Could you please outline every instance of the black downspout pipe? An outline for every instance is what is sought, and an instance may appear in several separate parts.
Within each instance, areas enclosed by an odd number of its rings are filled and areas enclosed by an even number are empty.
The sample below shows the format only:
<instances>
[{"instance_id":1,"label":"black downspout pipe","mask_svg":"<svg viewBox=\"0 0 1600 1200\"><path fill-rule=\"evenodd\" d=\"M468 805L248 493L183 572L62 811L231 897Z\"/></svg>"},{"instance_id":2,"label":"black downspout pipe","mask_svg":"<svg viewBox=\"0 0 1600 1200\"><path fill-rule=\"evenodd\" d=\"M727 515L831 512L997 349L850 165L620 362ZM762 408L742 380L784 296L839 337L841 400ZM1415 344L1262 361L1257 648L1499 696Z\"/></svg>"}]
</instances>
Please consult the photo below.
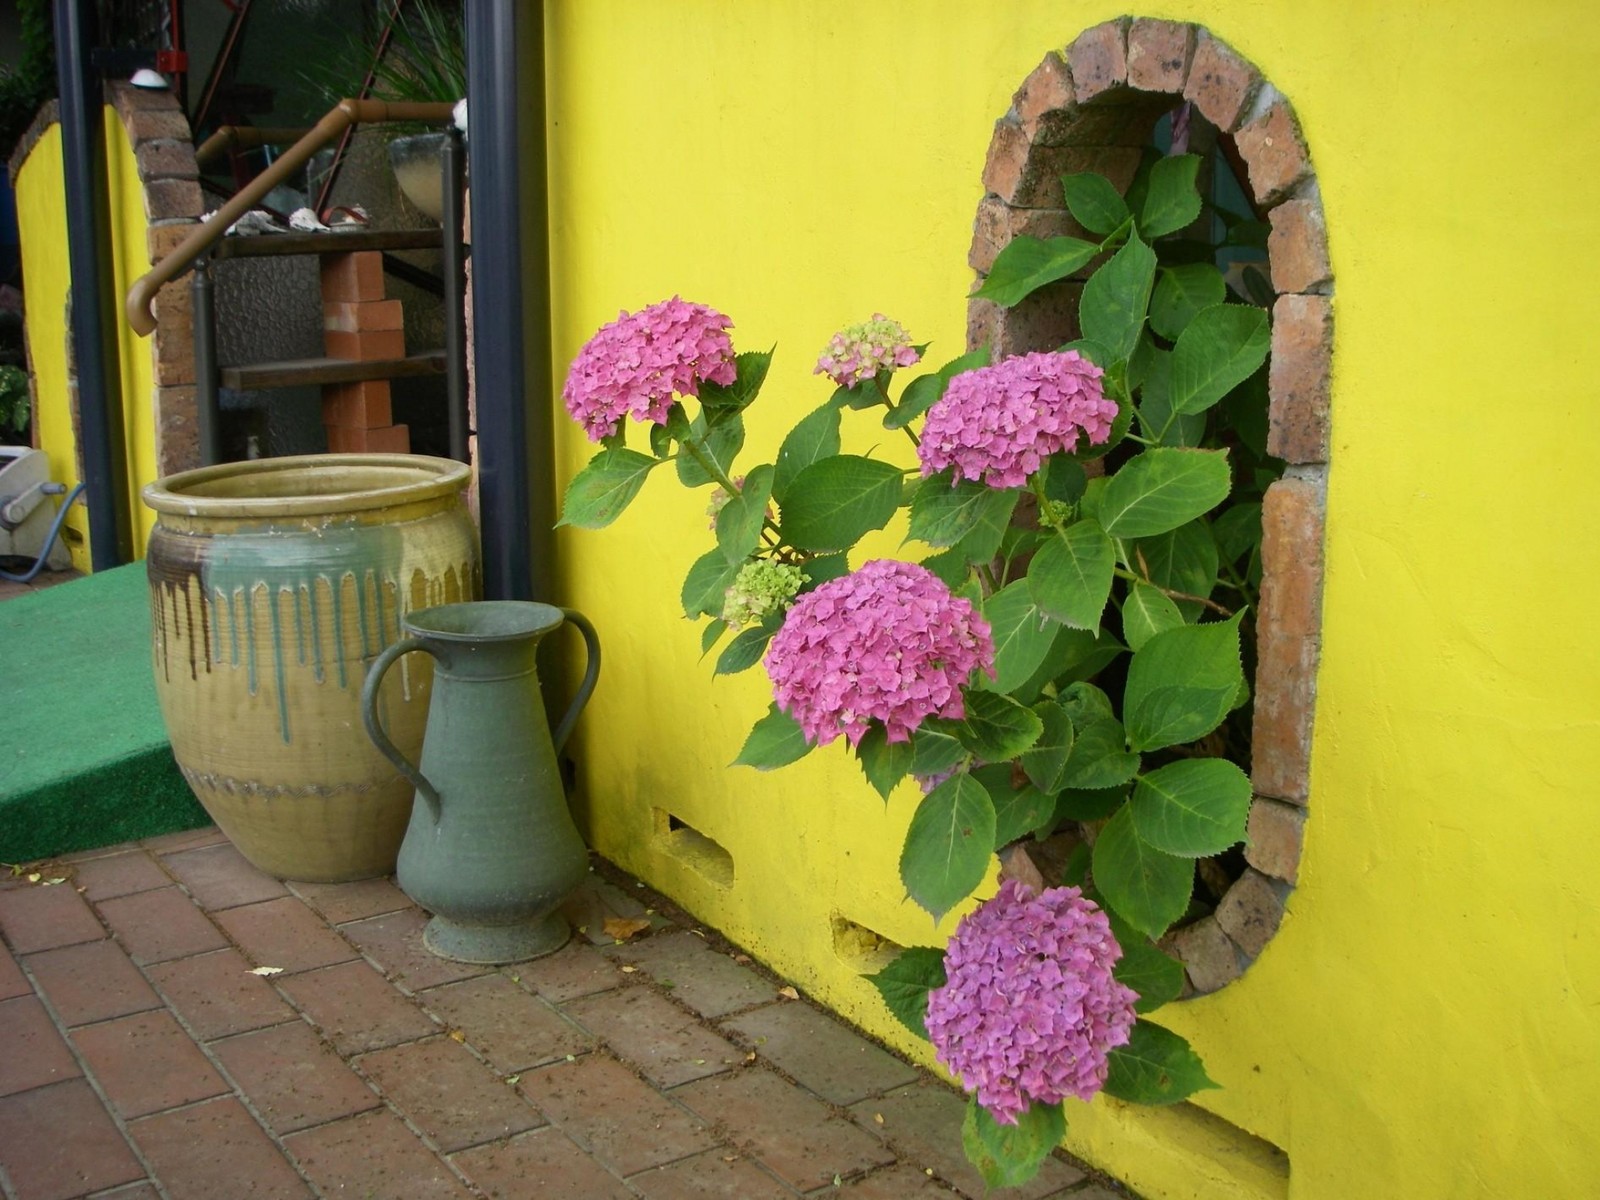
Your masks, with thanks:
<instances>
[{"instance_id":1,"label":"black downspout pipe","mask_svg":"<svg viewBox=\"0 0 1600 1200\"><path fill-rule=\"evenodd\" d=\"M108 191L104 155L102 82L89 63L97 38L96 5L82 0L55 0L54 12L70 272L72 341L76 365L82 458L89 522L91 566L97 571L129 562L132 552L116 322L118 315L112 265Z\"/></svg>"},{"instance_id":2,"label":"black downspout pipe","mask_svg":"<svg viewBox=\"0 0 1600 1200\"><path fill-rule=\"evenodd\" d=\"M557 517L553 470L548 212L545 121L544 4L520 0L473 0L466 9L473 246L474 360L480 511L486 598L555 600L554 527Z\"/></svg>"}]
</instances>

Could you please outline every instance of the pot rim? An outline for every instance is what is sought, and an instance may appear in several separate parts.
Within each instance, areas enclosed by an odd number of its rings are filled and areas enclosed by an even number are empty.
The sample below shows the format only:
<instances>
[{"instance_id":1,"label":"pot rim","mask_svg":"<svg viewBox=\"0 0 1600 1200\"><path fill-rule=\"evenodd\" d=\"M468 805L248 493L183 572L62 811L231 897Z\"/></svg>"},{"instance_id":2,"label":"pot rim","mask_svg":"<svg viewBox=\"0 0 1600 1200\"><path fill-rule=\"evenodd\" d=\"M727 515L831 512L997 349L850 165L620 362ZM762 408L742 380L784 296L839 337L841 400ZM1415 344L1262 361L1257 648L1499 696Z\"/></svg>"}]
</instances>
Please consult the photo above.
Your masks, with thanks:
<instances>
[{"instance_id":1,"label":"pot rim","mask_svg":"<svg viewBox=\"0 0 1600 1200\"><path fill-rule=\"evenodd\" d=\"M471 467L451 459L412 454L314 454L250 460L203 467L170 475L145 486L141 492L144 503L156 512L191 517L290 517L373 510L435 499L461 492L471 480ZM225 479L311 469L366 469L374 475L409 471L417 477L409 481L305 495L255 496L223 496L199 494L192 490Z\"/></svg>"}]
</instances>

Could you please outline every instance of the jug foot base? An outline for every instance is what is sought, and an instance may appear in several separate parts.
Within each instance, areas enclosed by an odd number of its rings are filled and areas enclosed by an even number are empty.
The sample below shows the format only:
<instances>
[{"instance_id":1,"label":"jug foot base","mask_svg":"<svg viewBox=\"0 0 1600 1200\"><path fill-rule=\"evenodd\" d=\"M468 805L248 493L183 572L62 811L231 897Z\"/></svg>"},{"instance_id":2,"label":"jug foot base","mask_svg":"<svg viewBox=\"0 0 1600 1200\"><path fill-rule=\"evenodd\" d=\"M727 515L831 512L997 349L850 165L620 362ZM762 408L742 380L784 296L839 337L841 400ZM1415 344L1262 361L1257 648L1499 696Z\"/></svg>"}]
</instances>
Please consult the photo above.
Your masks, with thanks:
<instances>
[{"instance_id":1,"label":"jug foot base","mask_svg":"<svg viewBox=\"0 0 1600 1200\"><path fill-rule=\"evenodd\" d=\"M550 954L564 946L570 935L570 927L558 913L552 913L544 918L504 925L487 925L457 922L438 916L433 917L423 932L424 947L436 956L454 961L483 965L493 965L520 962Z\"/></svg>"}]
</instances>

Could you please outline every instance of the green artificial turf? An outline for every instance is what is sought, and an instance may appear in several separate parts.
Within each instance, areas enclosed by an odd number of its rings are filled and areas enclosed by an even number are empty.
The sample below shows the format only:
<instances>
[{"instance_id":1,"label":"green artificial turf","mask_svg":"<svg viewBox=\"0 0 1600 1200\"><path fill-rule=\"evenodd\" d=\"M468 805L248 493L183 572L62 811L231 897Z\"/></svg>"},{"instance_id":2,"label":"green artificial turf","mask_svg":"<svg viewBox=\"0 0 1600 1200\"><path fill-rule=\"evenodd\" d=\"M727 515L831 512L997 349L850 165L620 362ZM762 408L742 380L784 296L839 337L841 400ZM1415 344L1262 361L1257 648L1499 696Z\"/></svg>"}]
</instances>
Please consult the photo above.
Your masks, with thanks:
<instances>
[{"instance_id":1,"label":"green artificial turf","mask_svg":"<svg viewBox=\"0 0 1600 1200\"><path fill-rule=\"evenodd\" d=\"M0 613L0 861L23 862L198 826L209 820L176 767L158 709L151 664L149 599L144 564L135 563L3 602Z\"/></svg>"}]
</instances>

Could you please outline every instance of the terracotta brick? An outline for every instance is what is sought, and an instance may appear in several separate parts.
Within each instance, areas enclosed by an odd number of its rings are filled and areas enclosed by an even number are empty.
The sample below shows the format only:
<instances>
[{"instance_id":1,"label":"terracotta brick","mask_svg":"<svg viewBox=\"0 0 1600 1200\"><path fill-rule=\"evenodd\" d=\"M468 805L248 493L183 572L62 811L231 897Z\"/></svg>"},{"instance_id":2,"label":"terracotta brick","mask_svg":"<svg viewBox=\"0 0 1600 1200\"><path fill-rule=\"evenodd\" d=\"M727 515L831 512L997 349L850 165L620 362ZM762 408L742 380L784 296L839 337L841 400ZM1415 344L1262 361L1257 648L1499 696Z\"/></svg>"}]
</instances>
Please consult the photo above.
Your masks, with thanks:
<instances>
[{"instance_id":1,"label":"terracotta brick","mask_svg":"<svg viewBox=\"0 0 1600 1200\"><path fill-rule=\"evenodd\" d=\"M142 840L138 843L140 847L162 856L182 850L223 843L228 840L219 828L209 824L190 829L177 831Z\"/></svg>"},{"instance_id":2,"label":"terracotta brick","mask_svg":"<svg viewBox=\"0 0 1600 1200\"><path fill-rule=\"evenodd\" d=\"M1261 115L1240 128L1235 134L1236 144L1247 165L1251 190L1259 207L1268 207L1286 198L1290 191L1311 173L1309 156L1292 109L1287 100L1280 97L1273 101Z\"/></svg>"},{"instance_id":3,"label":"terracotta brick","mask_svg":"<svg viewBox=\"0 0 1600 1200\"><path fill-rule=\"evenodd\" d=\"M372 1196L390 1200L467 1200L470 1193L440 1159L390 1111L381 1109L297 1133L285 1139L286 1146L307 1175L325 1195Z\"/></svg>"},{"instance_id":4,"label":"terracotta brick","mask_svg":"<svg viewBox=\"0 0 1600 1200\"><path fill-rule=\"evenodd\" d=\"M82 1073L40 1000L36 996L28 995L0 1002L0 1030L4 1031L5 1051L0 1057L0 1096L7 1096L77 1077Z\"/></svg>"},{"instance_id":5,"label":"terracotta brick","mask_svg":"<svg viewBox=\"0 0 1600 1200\"><path fill-rule=\"evenodd\" d=\"M743 1053L731 1043L706 1029L693 1017L649 988L635 986L567 1003L563 1010L573 1019L605 1041L614 1054L639 1069L650 1080L665 1088L727 1070L742 1061Z\"/></svg>"},{"instance_id":6,"label":"terracotta brick","mask_svg":"<svg viewBox=\"0 0 1600 1200\"><path fill-rule=\"evenodd\" d=\"M264 977L252 975L250 963L233 948L150 966L146 972L172 1008L199 1040L207 1041L293 1020L296 1014Z\"/></svg>"},{"instance_id":7,"label":"terracotta brick","mask_svg":"<svg viewBox=\"0 0 1600 1200\"><path fill-rule=\"evenodd\" d=\"M409 990L415 991L494 972L494 967L455 962L434 955L423 946L422 935L429 918L425 911L413 908L340 926L340 932L376 963L386 976Z\"/></svg>"},{"instance_id":8,"label":"terracotta brick","mask_svg":"<svg viewBox=\"0 0 1600 1200\"><path fill-rule=\"evenodd\" d=\"M1169 935L1161 941L1161 946L1183 962L1190 983L1196 991L1204 993L1215 991L1242 974L1243 965L1239 960L1238 949L1218 924L1214 916L1208 916Z\"/></svg>"},{"instance_id":9,"label":"terracotta brick","mask_svg":"<svg viewBox=\"0 0 1600 1200\"><path fill-rule=\"evenodd\" d=\"M1320 643L1314 636L1264 631L1258 635L1258 665L1255 685L1251 775L1252 786L1259 795L1304 804L1309 796L1309 766Z\"/></svg>"},{"instance_id":10,"label":"terracotta brick","mask_svg":"<svg viewBox=\"0 0 1600 1200\"><path fill-rule=\"evenodd\" d=\"M325 426L328 437L328 449L330 453L410 453L409 425L401 424L371 429L365 429L340 426Z\"/></svg>"},{"instance_id":11,"label":"terracotta brick","mask_svg":"<svg viewBox=\"0 0 1600 1200\"><path fill-rule=\"evenodd\" d=\"M168 1012L163 1011L133 1015L75 1030L71 1036L115 1111L125 1119L132 1119L226 1093L230 1088Z\"/></svg>"},{"instance_id":12,"label":"terracotta brick","mask_svg":"<svg viewBox=\"0 0 1600 1200\"><path fill-rule=\"evenodd\" d=\"M703 1018L717 1019L771 1000L771 984L766 978L735 962L730 956L710 948L704 940L687 931L680 930L618 945L604 952L618 961L636 966L659 985L670 989L674 1001L686 1005Z\"/></svg>"},{"instance_id":13,"label":"terracotta brick","mask_svg":"<svg viewBox=\"0 0 1600 1200\"><path fill-rule=\"evenodd\" d=\"M1289 475L1271 484L1264 495L1262 518L1262 546L1263 580L1259 608L1259 627L1285 634L1314 636L1320 633L1324 551L1325 490L1321 479Z\"/></svg>"},{"instance_id":14,"label":"terracotta brick","mask_svg":"<svg viewBox=\"0 0 1600 1200\"><path fill-rule=\"evenodd\" d=\"M320 262L321 295L324 302L380 300L384 298L385 286L381 253L373 251L323 256Z\"/></svg>"},{"instance_id":15,"label":"terracotta brick","mask_svg":"<svg viewBox=\"0 0 1600 1200\"><path fill-rule=\"evenodd\" d=\"M575 939L560 951L528 963L506 968L506 973L524 986L529 987L551 1002L560 1004L575 998L594 994L621 986L626 979L614 964L589 945Z\"/></svg>"},{"instance_id":16,"label":"terracotta brick","mask_svg":"<svg viewBox=\"0 0 1600 1200\"><path fill-rule=\"evenodd\" d=\"M1262 797L1255 797L1250 810L1245 855L1250 864L1265 874L1292 884L1296 882L1303 844L1306 810L1299 806Z\"/></svg>"},{"instance_id":17,"label":"terracotta brick","mask_svg":"<svg viewBox=\"0 0 1600 1200\"><path fill-rule=\"evenodd\" d=\"M1248 868L1228 891L1219 905L1215 915L1216 922L1240 948L1253 959L1260 954L1281 923L1287 891L1286 885Z\"/></svg>"},{"instance_id":18,"label":"terracotta brick","mask_svg":"<svg viewBox=\"0 0 1600 1200\"><path fill-rule=\"evenodd\" d=\"M1332 301L1326 296L1281 295L1274 304L1269 383L1270 399L1268 451L1292 464L1326 463L1329 450L1331 363L1333 344Z\"/></svg>"},{"instance_id":19,"label":"terracotta brick","mask_svg":"<svg viewBox=\"0 0 1600 1200\"><path fill-rule=\"evenodd\" d=\"M64 1025L71 1027L162 1007L160 999L115 941L99 940L31 955L26 962L39 987Z\"/></svg>"},{"instance_id":20,"label":"terracotta brick","mask_svg":"<svg viewBox=\"0 0 1600 1200\"><path fill-rule=\"evenodd\" d=\"M589 1054L572 1063L561 1063L522 1074L517 1087L541 1111L602 1163L625 1176L714 1147L718 1141L702 1121L653 1089L614 1059Z\"/></svg>"},{"instance_id":21,"label":"terracotta brick","mask_svg":"<svg viewBox=\"0 0 1600 1200\"><path fill-rule=\"evenodd\" d=\"M1011 309L1004 309L990 301L978 299L969 300L968 346L988 344L993 348L995 360L1032 351L1053 350L1079 336L1078 312L1084 284L1071 281L1064 281L1041 288Z\"/></svg>"},{"instance_id":22,"label":"terracotta brick","mask_svg":"<svg viewBox=\"0 0 1600 1200\"><path fill-rule=\"evenodd\" d=\"M1013 97L1012 112L1029 142L1036 141L1042 123L1054 116L1066 113L1078 106L1070 73L1064 60L1059 54L1052 52L1045 56L1038 67L1026 78Z\"/></svg>"},{"instance_id":23,"label":"terracotta brick","mask_svg":"<svg viewBox=\"0 0 1600 1200\"><path fill-rule=\"evenodd\" d=\"M388 879L375 878L347 883L326 884L292 881L288 884L292 891L319 913L332 925L413 907L413 902Z\"/></svg>"},{"instance_id":24,"label":"terracotta brick","mask_svg":"<svg viewBox=\"0 0 1600 1200\"><path fill-rule=\"evenodd\" d=\"M448 1029L460 1031L468 1044L480 1053L499 1074L508 1075L593 1050L594 1038L560 1014L546 1001L530 994L504 974L493 974L434 988L420 994L420 1000Z\"/></svg>"},{"instance_id":25,"label":"terracotta brick","mask_svg":"<svg viewBox=\"0 0 1600 1200\"><path fill-rule=\"evenodd\" d=\"M178 107L174 96L170 90L138 88L125 81L120 80L107 85L107 91L110 99L119 114L126 115L142 111L177 111Z\"/></svg>"},{"instance_id":26,"label":"terracotta brick","mask_svg":"<svg viewBox=\"0 0 1600 1200\"><path fill-rule=\"evenodd\" d=\"M214 911L288 895L282 883L256 868L229 843L171 853L164 857L164 865L186 888L202 908Z\"/></svg>"},{"instance_id":27,"label":"terracotta brick","mask_svg":"<svg viewBox=\"0 0 1600 1200\"><path fill-rule=\"evenodd\" d=\"M707 1152L630 1177L629 1184L648 1200L698 1200L703 1197L737 1197L741 1200L792 1200L794 1192L763 1171L751 1160L719 1150ZM831 1199L836 1193L830 1188L827 1194Z\"/></svg>"},{"instance_id":28,"label":"terracotta brick","mask_svg":"<svg viewBox=\"0 0 1600 1200\"><path fill-rule=\"evenodd\" d=\"M316 914L297 897L285 897L230 909L217 915L216 922L256 966L278 966L290 974L355 959L358 953L347 941L329 929Z\"/></svg>"},{"instance_id":29,"label":"terracotta brick","mask_svg":"<svg viewBox=\"0 0 1600 1200\"><path fill-rule=\"evenodd\" d=\"M160 179L145 184L143 189L145 213L149 221L173 218L197 218L204 209L202 196L198 183L191 179Z\"/></svg>"},{"instance_id":30,"label":"terracotta brick","mask_svg":"<svg viewBox=\"0 0 1600 1200\"><path fill-rule=\"evenodd\" d=\"M199 226L200 222L190 219L177 219L168 224L148 226L146 234L147 254L149 263L153 266L176 248ZM186 277L167 286L189 290L189 281Z\"/></svg>"},{"instance_id":31,"label":"terracotta brick","mask_svg":"<svg viewBox=\"0 0 1600 1200\"><path fill-rule=\"evenodd\" d=\"M898 1164L890 1168L855 1180L845 1182L842 1187L828 1191L829 1200L950 1200L950 1191L917 1168L903 1164ZM1072 1200L1103 1200L1103 1198L1084 1193L1072 1193ZM977 1191L967 1191L965 1195L983 1195L981 1179ZM1010 1193L1020 1197L1029 1194L1025 1189ZM1054 1160L1047 1160L1045 1164L1046 1170Z\"/></svg>"},{"instance_id":32,"label":"terracotta brick","mask_svg":"<svg viewBox=\"0 0 1600 1200\"><path fill-rule=\"evenodd\" d=\"M895 1154L879 1140L843 1118L804 1091L763 1069L748 1069L687 1084L673 1093L675 1098L706 1119L726 1128L738 1144L747 1146L770 1169L795 1189L808 1190L830 1184L835 1176L846 1176L894 1161Z\"/></svg>"},{"instance_id":33,"label":"terracotta brick","mask_svg":"<svg viewBox=\"0 0 1600 1200\"><path fill-rule=\"evenodd\" d=\"M1262 81L1259 72L1225 43L1202 31L1199 35L1183 92L1185 98L1193 102L1204 117L1224 133L1233 133L1247 114Z\"/></svg>"},{"instance_id":34,"label":"terracotta brick","mask_svg":"<svg viewBox=\"0 0 1600 1200\"><path fill-rule=\"evenodd\" d=\"M324 425L363 428L378 428L393 425L390 383L384 379L354 383L324 386L322 400L322 419Z\"/></svg>"},{"instance_id":35,"label":"terracotta brick","mask_svg":"<svg viewBox=\"0 0 1600 1200\"><path fill-rule=\"evenodd\" d=\"M169 1195L175 1198L248 1197L252 1200L286 1200L313 1194L239 1101L229 1097L132 1123L128 1130Z\"/></svg>"},{"instance_id":36,"label":"terracotta brick","mask_svg":"<svg viewBox=\"0 0 1600 1200\"><path fill-rule=\"evenodd\" d=\"M224 948L227 944L225 938L177 887L167 887L105 901L98 906L100 913L136 964L145 965Z\"/></svg>"},{"instance_id":37,"label":"terracotta brick","mask_svg":"<svg viewBox=\"0 0 1600 1200\"><path fill-rule=\"evenodd\" d=\"M324 304L324 330L355 333L380 330L387 331L404 329L404 315L401 300L392 299L351 302L347 301L329 301Z\"/></svg>"},{"instance_id":38,"label":"terracotta brick","mask_svg":"<svg viewBox=\"0 0 1600 1200\"><path fill-rule=\"evenodd\" d=\"M1119 191L1127 187L1138 168L1142 152L1137 145L1094 145L1028 146L1018 129L1003 124L998 126L983 180L985 188L1006 204L1023 208L1061 209L1064 205L1061 175L1091 171L1105 175ZM1020 157L1014 147L1015 143L1022 146Z\"/></svg>"},{"instance_id":39,"label":"terracotta brick","mask_svg":"<svg viewBox=\"0 0 1600 1200\"><path fill-rule=\"evenodd\" d=\"M1195 45L1196 29L1192 24L1147 18L1137 18L1132 22L1127 39L1127 79L1131 86L1145 91L1179 93L1183 91Z\"/></svg>"},{"instance_id":40,"label":"terracotta brick","mask_svg":"<svg viewBox=\"0 0 1600 1200\"><path fill-rule=\"evenodd\" d=\"M76 865L73 872L73 882L87 901L94 902L170 885L171 880L149 855L138 850L129 851L85 861Z\"/></svg>"},{"instance_id":41,"label":"terracotta brick","mask_svg":"<svg viewBox=\"0 0 1600 1200\"><path fill-rule=\"evenodd\" d=\"M212 1051L271 1130L282 1135L373 1109L382 1104L378 1095L353 1071L323 1044L315 1032L304 1021L292 1020L288 1023L215 1042Z\"/></svg>"},{"instance_id":42,"label":"terracotta brick","mask_svg":"<svg viewBox=\"0 0 1600 1200\"><path fill-rule=\"evenodd\" d=\"M159 474L166 475L200 466L199 455L196 388L192 386L158 387L155 394L155 416L157 431L157 465Z\"/></svg>"},{"instance_id":43,"label":"terracotta brick","mask_svg":"<svg viewBox=\"0 0 1600 1200\"><path fill-rule=\"evenodd\" d=\"M438 1031L436 1024L363 961L355 961L281 979L280 988L325 1033L339 1054L354 1054L415 1040Z\"/></svg>"},{"instance_id":44,"label":"terracotta brick","mask_svg":"<svg viewBox=\"0 0 1600 1200\"><path fill-rule=\"evenodd\" d=\"M49 886L31 885L0 891L0 929L13 952L20 955L106 937L105 931L88 906L69 884Z\"/></svg>"},{"instance_id":45,"label":"terracotta brick","mask_svg":"<svg viewBox=\"0 0 1600 1200\"><path fill-rule=\"evenodd\" d=\"M1067 51L1067 60L1079 104L1086 104L1105 93L1126 83L1128 74L1127 44L1128 18L1120 18L1090 28L1079 34Z\"/></svg>"},{"instance_id":46,"label":"terracotta brick","mask_svg":"<svg viewBox=\"0 0 1600 1200\"><path fill-rule=\"evenodd\" d=\"M162 288L157 295L152 309L158 326L151 339L155 378L159 386L182 386L196 382L196 365L194 351L194 327L192 294L183 283L174 283Z\"/></svg>"},{"instance_id":47,"label":"terracotta brick","mask_svg":"<svg viewBox=\"0 0 1600 1200\"><path fill-rule=\"evenodd\" d=\"M193 140L189 122L181 111L175 107L171 109L131 110L124 116L124 124L130 138L136 148L149 141L162 140L189 142Z\"/></svg>"},{"instance_id":48,"label":"terracotta brick","mask_svg":"<svg viewBox=\"0 0 1600 1200\"><path fill-rule=\"evenodd\" d=\"M840 1021L806 1004L780 1003L750 1012L722 1023L724 1028L740 1036L752 1049L814 1093L834 1104L849 1105L868 1095L915 1081L917 1069L869 1042Z\"/></svg>"},{"instance_id":49,"label":"terracotta brick","mask_svg":"<svg viewBox=\"0 0 1600 1200\"><path fill-rule=\"evenodd\" d=\"M67 1200L144 1178L145 1171L87 1081L76 1079L46 1088L40 1088L0 1100L0 1162L16 1195L30 1200Z\"/></svg>"},{"instance_id":50,"label":"terracotta brick","mask_svg":"<svg viewBox=\"0 0 1600 1200\"><path fill-rule=\"evenodd\" d=\"M527 1101L464 1046L446 1037L407 1045L362 1056L358 1061L361 1070L375 1081L391 1104L446 1153L518 1134L546 1123L544 1119Z\"/></svg>"},{"instance_id":51,"label":"terracotta brick","mask_svg":"<svg viewBox=\"0 0 1600 1200\"><path fill-rule=\"evenodd\" d=\"M963 1150L961 1130L966 1108L965 1098L951 1088L931 1079L923 1079L878 1096L867 1098L850 1107L851 1115L864 1129L888 1140L903 1162L919 1172L930 1167L942 1179L957 1187L964 1196L984 1197L986 1188L979 1173L967 1160ZM1046 1159L1035 1178L1006 1193L1014 1200L1042 1200L1082 1181L1085 1173L1056 1157ZM900 1197L901 1192L884 1192L885 1197ZM868 1197L872 1192L855 1193Z\"/></svg>"},{"instance_id":52,"label":"terracotta brick","mask_svg":"<svg viewBox=\"0 0 1600 1200\"><path fill-rule=\"evenodd\" d=\"M148 141L137 146L136 155L137 166L141 179L148 182L160 179L198 179L199 173L192 145L186 142L170 141Z\"/></svg>"},{"instance_id":53,"label":"terracotta brick","mask_svg":"<svg viewBox=\"0 0 1600 1200\"><path fill-rule=\"evenodd\" d=\"M354 333L335 330L325 330L324 345L327 356L331 358L358 361L369 361L405 357L405 340L403 330L393 329Z\"/></svg>"},{"instance_id":54,"label":"terracotta brick","mask_svg":"<svg viewBox=\"0 0 1600 1200\"><path fill-rule=\"evenodd\" d=\"M0 944L0 1000L5 1000L30 995L32 990L31 986L13 957L3 944Z\"/></svg>"},{"instance_id":55,"label":"terracotta brick","mask_svg":"<svg viewBox=\"0 0 1600 1200\"><path fill-rule=\"evenodd\" d=\"M988 196L980 203L974 223L974 235L968 255L969 265L978 272L987 273L999 252L1015 238L1025 236L1043 239L1064 236L1084 238L1089 236L1065 209L1015 208L1007 205L996 197Z\"/></svg>"},{"instance_id":56,"label":"terracotta brick","mask_svg":"<svg viewBox=\"0 0 1600 1200\"><path fill-rule=\"evenodd\" d=\"M633 1200L637 1194L588 1156L558 1128L544 1127L519 1136L466 1150L451 1156L450 1161L492 1200L521 1200L525 1197L581 1197L585 1200Z\"/></svg>"},{"instance_id":57,"label":"terracotta brick","mask_svg":"<svg viewBox=\"0 0 1600 1200\"><path fill-rule=\"evenodd\" d=\"M1302 293L1326 290L1332 279L1325 220L1319 199L1309 198L1286 201L1270 211L1271 231L1268 242L1273 288L1280 293Z\"/></svg>"},{"instance_id":58,"label":"terracotta brick","mask_svg":"<svg viewBox=\"0 0 1600 1200\"><path fill-rule=\"evenodd\" d=\"M987 192L1001 197L1003 202L1008 202L1017 191L1028 162L1031 146L1026 135L1019 124L1009 119L996 121L981 178Z\"/></svg>"}]
</instances>

